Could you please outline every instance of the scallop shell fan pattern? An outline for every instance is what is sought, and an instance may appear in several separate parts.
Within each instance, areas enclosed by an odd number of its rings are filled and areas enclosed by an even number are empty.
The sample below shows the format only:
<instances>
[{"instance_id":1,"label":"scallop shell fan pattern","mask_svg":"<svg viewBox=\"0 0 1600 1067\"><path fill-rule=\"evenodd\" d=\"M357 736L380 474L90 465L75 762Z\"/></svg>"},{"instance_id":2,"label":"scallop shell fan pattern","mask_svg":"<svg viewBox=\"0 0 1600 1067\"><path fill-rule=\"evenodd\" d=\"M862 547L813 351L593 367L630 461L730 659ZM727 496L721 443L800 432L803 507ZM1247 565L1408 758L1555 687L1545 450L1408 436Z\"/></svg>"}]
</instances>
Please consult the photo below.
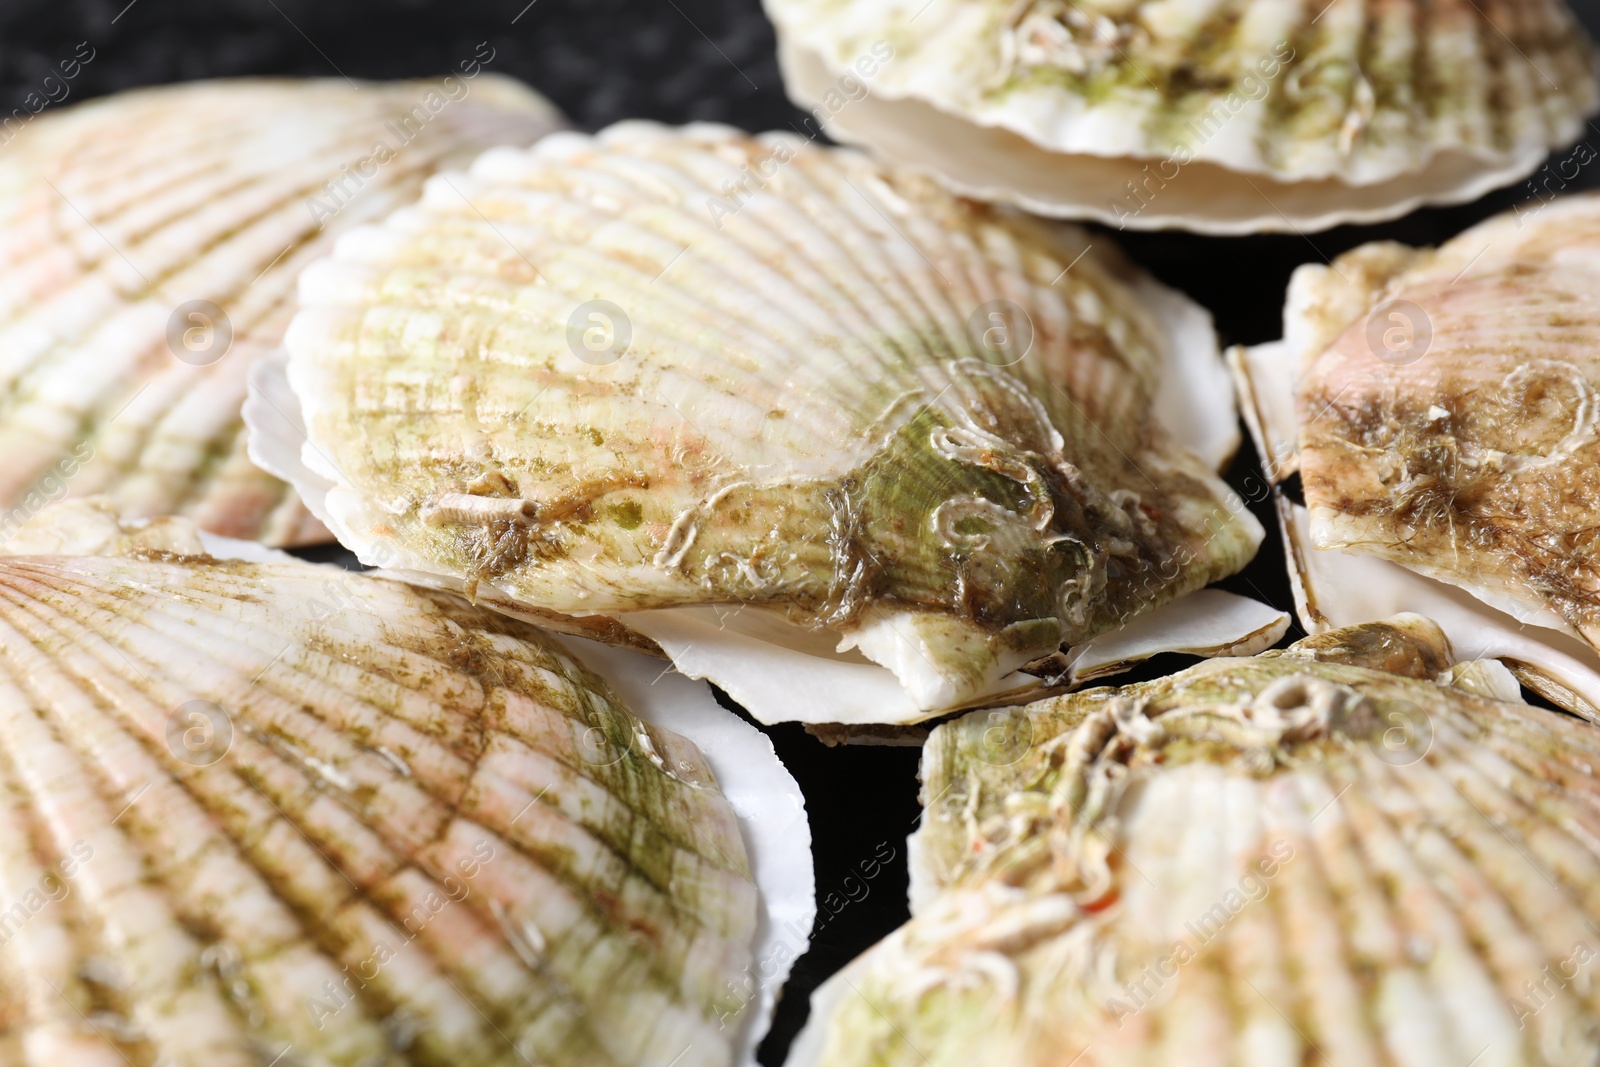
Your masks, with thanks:
<instances>
[{"instance_id":1,"label":"scallop shell fan pattern","mask_svg":"<svg viewBox=\"0 0 1600 1067\"><path fill-rule=\"evenodd\" d=\"M41 116L0 152L0 456L0 521L7 532L65 491L106 494L134 515L185 514L215 533L290 545L328 539L287 486L253 466L246 456L240 410L251 360L277 346L295 309L294 282L303 265L330 249L337 233L411 201L428 173L499 143L529 143L560 123L551 106L510 79L482 73L477 79L359 85L339 80L250 80L201 83L128 92Z\"/></svg>"},{"instance_id":2,"label":"scallop shell fan pattern","mask_svg":"<svg viewBox=\"0 0 1600 1067\"><path fill-rule=\"evenodd\" d=\"M819 55L839 73L865 55L890 56L870 81L874 95L922 100L982 127L1002 127L1054 152L1210 163L1284 182L1336 179L1350 185L1372 185L1425 169L1439 155L1456 154L1492 167L1517 158L1535 160L1578 137L1600 100L1595 47L1562 0L1472 2L1419 0L1377 5L1358 0L1283 3L1249 0L1183 5L1167 0L1118 0L1083 4L1060 0L766 0L789 40Z\"/></svg>"},{"instance_id":3,"label":"scallop shell fan pattern","mask_svg":"<svg viewBox=\"0 0 1600 1067\"><path fill-rule=\"evenodd\" d=\"M128 558L17 557L0 559L0 1062L81 1067L304 1067L377 1065L619 1067L661 1063L721 1067L732 1063L729 990L750 964L757 900L735 816L693 745L631 716L601 681L529 625L478 610L452 596L299 563L246 564L130 546Z\"/></svg>"},{"instance_id":4,"label":"scallop shell fan pattern","mask_svg":"<svg viewBox=\"0 0 1600 1067\"><path fill-rule=\"evenodd\" d=\"M1600 649L1600 396L1600 309L1600 196L1588 194L1499 216L1430 251L1376 243L1348 253L1326 271L1308 271L1296 280L1292 343L1303 352L1297 395L1299 461L1315 547L1375 555L1462 587L1526 621L1563 628Z\"/></svg>"},{"instance_id":5,"label":"scallop shell fan pattern","mask_svg":"<svg viewBox=\"0 0 1600 1067\"><path fill-rule=\"evenodd\" d=\"M914 842L913 919L820 990L788 1067L1006 1067L1237 1064L1271 1067L1433 1064L1590 1065L1600 1038L1600 782L1600 734L1585 722L1521 703L1511 676L1495 662L1452 663L1447 643L1429 621L1414 616L1327 633L1255 659L1211 660L1168 678L968 716L934 730L923 759L924 819Z\"/></svg>"},{"instance_id":6,"label":"scallop shell fan pattern","mask_svg":"<svg viewBox=\"0 0 1600 1067\"><path fill-rule=\"evenodd\" d=\"M302 311L290 331L288 378L306 413L305 463L330 481L324 519L367 562L489 586L535 608L582 614L724 603L771 608L908 676L928 673L924 708L969 698L995 678L1235 571L1252 555L1262 532L1206 464L1176 442L1153 408L1169 359L1211 359L1212 336L1174 338L1142 285L1158 288L1084 233L950 197L930 181L780 133L753 138L722 127L625 123L593 137L557 133L529 151L492 150L464 174L432 180L421 203L342 240L337 253L302 276ZM1004 307L1032 342L997 354L978 341Z\"/></svg>"}]
</instances>

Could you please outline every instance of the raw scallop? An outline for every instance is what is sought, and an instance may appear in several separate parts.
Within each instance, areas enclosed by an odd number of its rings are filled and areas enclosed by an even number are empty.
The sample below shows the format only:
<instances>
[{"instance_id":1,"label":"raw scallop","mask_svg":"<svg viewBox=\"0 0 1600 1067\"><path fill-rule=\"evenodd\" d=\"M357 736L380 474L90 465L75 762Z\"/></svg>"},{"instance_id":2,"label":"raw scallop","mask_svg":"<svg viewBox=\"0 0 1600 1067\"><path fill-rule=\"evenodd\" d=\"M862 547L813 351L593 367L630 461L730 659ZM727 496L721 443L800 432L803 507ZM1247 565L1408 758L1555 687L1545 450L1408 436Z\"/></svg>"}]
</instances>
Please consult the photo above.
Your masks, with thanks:
<instances>
[{"instance_id":1,"label":"raw scallop","mask_svg":"<svg viewBox=\"0 0 1600 1067\"><path fill-rule=\"evenodd\" d=\"M1039 686L1018 668L1112 633L1241 568L1258 545L1262 529L1213 472L1235 447L1234 404L1206 315L1082 233L950 197L930 182L780 134L753 138L719 127L626 123L594 137L558 133L529 150L492 150L467 173L433 179L421 204L352 234L302 277L302 311L288 335L287 382L267 365L248 408L257 459L292 480L339 539L365 562L548 612L611 617L660 644L688 674L711 677L764 721L908 722ZM1215 606L1163 634L1166 648L1264 648L1282 629L1280 614L1219 592Z\"/></svg>"},{"instance_id":2,"label":"raw scallop","mask_svg":"<svg viewBox=\"0 0 1600 1067\"><path fill-rule=\"evenodd\" d=\"M971 715L935 728L922 763L924 816L914 842L913 919L820 988L788 1067L1104 1067L1247 1063L1259 1066L1414 1064L1573 1067L1592 1063L1600 1037L1600 784L1600 735L1591 724L1519 702L1517 684L1497 662L1458 662L1439 629L1415 615L1326 633L1252 659L1213 659L1165 679Z\"/></svg>"},{"instance_id":3,"label":"raw scallop","mask_svg":"<svg viewBox=\"0 0 1600 1067\"><path fill-rule=\"evenodd\" d=\"M790 95L833 137L933 173L960 193L1021 204L1034 212L1137 229L1184 228L1208 233L1295 232L1398 217L1424 204L1465 202L1530 175L1551 152L1576 140L1599 103L1594 46L1563 0L1362 3L1358 0L1230 0L1186 5L1155 0L765 0L780 35L780 54Z\"/></svg>"},{"instance_id":4,"label":"raw scallop","mask_svg":"<svg viewBox=\"0 0 1600 1067\"><path fill-rule=\"evenodd\" d=\"M561 124L550 104L511 79L482 73L476 78L358 85L341 80L239 80L136 90L39 116L0 151L0 456L0 539L65 493L107 495L128 512L153 517L182 513L217 534L289 545L327 540L327 533L284 484L249 463L240 413L250 362L278 345L295 309L294 282L304 264L332 249L335 235L413 199L427 174L504 142L526 144Z\"/></svg>"},{"instance_id":5,"label":"raw scallop","mask_svg":"<svg viewBox=\"0 0 1600 1067\"><path fill-rule=\"evenodd\" d=\"M755 988L778 918L809 927L809 849L792 782L761 740L685 679L627 680L624 688L708 743L707 754L685 737L634 716L573 654L530 626L449 595L300 562L248 563L192 553L198 534L179 520L126 523L98 558L37 555L0 558L0 1058L9 1064L746 1064L773 991ZM86 527L83 504L39 522ZM718 785L726 767L740 783L737 811Z\"/></svg>"},{"instance_id":6,"label":"raw scallop","mask_svg":"<svg viewBox=\"0 0 1600 1067\"><path fill-rule=\"evenodd\" d=\"M1280 500L1303 620L1309 630L1375 619L1399 610L1421 610L1437 620L1464 654L1505 659L1531 687L1575 712L1600 716L1600 556L1595 536L1600 495L1600 359L1600 197L1588 195L1524 207L1472 228L1434 251L1378 242L1295 273L1285 311L1285 341L1233 353L1247 416L1275 483L1299 473L1305 506Z\"/></svg>"}]
</instances>

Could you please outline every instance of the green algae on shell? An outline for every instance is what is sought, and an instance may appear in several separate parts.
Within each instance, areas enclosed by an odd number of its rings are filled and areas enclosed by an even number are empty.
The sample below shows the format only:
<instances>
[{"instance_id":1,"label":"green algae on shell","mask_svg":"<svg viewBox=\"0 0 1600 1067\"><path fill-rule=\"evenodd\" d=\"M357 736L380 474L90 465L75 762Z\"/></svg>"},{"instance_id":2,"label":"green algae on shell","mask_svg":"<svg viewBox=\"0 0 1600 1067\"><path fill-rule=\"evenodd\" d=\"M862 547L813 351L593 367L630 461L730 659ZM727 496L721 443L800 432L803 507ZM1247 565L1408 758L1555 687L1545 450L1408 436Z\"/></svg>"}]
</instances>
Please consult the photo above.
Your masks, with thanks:
<instances>
[{"instance_id":1,"label":"green algae on shell","mask_svg":"<svg viewBox=\"0 0 1600 1067\"><path fill-rule=\"evenodd\" d=\"M287 486L248 462L240 410L251 360L277 347L294 311L294 284L301 267L331 249L337 234L412 200L426 175L502 142L527 143L561 124L553 108L525 86L495 74L476 77L357 85L343 80L246 79L134 90L44 114L30 121L0 152L0 453L0 537L66 491L104 494L144 517L185 514L217 534L293 545L329 539Z\"/></svg>"},{"instance_id":2,"label":"green algae on shell","mask_svg":"<svg viewBox=\"0 0 1600 1067\"><path fill-rule=\"evenodd\" d=\"M671 1061L716 1067L748 1062L740 1014L755 997L753 944L761 911L755 879L785 848L748 831L694 742L633 715L609 685L543 632L445 593L294 561L255 563L191 554L196 533L173 522L123 522L101 557L0 557L0 825L0 899L7 909L0 955L0 1060L102 1065L524 1065L626 1067ZM776 797L788 780L768 748L732 750ZM745 796L808 853L794 819ZM782 874L809 901L809 858ZM82 527L82 505L40 519ZM648 676L631 690L660 700ZM756 736L713 705L711 715Z\"/></svg>"},{"instance_id":3,"label":"green algae on shell","mask_svg":"<svg viewBox=\"0 0 1600 1067\"><path fill-rule=\"evenodd\" d=\"M1207 316L1080 232L956 199L929 182L779 133L752 138L721 127L624 123L594 137L558 133L528 151L493 150L466 173L432 181L421 203L342 240L337 253L302 276L302 311L288 335L287 389L264 380L248 409L257 460L291 478L343 542L365 561L553 612L613 615L680 659L751 637L820 669L869 674L874 689L824 682L838 697L819 703L813 684L760 689L774 662L728 651L711 676L763 720L907 722L1038 683L1016 669L1102 635L1239 569L1259 544L1261 528L1213 472L1235 447L1233 401ZM1279 613L1256 606L1243 622L1189 644L1269 643ZM1012 350L985 348L991 336L1016 337Z\"/></svg>"},{"instance_id":4,"label":"green algae on shell","mask_svg":"<svg viewBox=\"0 0 1600 1067\"><path fill-rule=\"evenodd\" d=\"M1295 273L1286 302L1284 341L1232 353L1247 418L1274 483L1299 473L1305 506L1279 500L1301 616L1308 630L1369 620L1406 608L1428 612L1471 656L1502 658L1530 687L1574 712L1600 719L1600 550L1595 541L1595 501L1600 494L1600 437L1596 434L1600 279L1600 197L1584 195L1519 208L1468 230L1434 251L1378 241Z\"/></svg>"},{"instance_id":5,"label":"green algae on shell","mask_svg":"<svg viewBox=\"0 0 1600 1067\"><path fill-rule=\"evenodd\" d=\"M1077 1067L1247 1062L1262 1067L1431 1063L1574 1065L1591 1063L1600 1035L1600 896L1600 736L1589 723L1521 703L1514 683L1498 663L1458 663L1440 630L1412 616L1330 632L1251 659L1213 659L1165 679L965 716L935 728L924 751L922 820L913 841L913 919L822 987L788 1067Z\"/></svg>"},{"instance_id":6,"label":"green algae on shell","mask_svg":"<svg viewBox=\"0 0 1600 1067\"><path fill-rule=\"evenodd\" d=\"M779 33L780 55L790 95L840 141L870 147L888 160L929 170L962 194L1022 204L1031 211L1140 229L1178 227L1207 232L1297 231L1397 217L1424 203L1462 203L1533 173L1550 151L1576 140L1599 103L1594 47L1563 0L1519 4L1401 1L1376 7L1353 0L1307 3L1243 0L1188 5L1162 0L765 0Z\"/></svg>"}]
</instances>

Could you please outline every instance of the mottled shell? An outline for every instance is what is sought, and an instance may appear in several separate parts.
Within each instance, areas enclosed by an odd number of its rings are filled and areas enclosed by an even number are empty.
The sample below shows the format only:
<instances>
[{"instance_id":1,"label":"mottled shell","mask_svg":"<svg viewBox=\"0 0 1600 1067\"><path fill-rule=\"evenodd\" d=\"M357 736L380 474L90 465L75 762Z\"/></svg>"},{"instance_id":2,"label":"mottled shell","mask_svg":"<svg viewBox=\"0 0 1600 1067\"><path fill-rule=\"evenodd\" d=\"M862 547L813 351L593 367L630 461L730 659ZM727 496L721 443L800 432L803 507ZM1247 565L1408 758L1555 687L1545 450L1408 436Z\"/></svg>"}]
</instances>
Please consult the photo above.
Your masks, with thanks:
<instances>
[{"instance_id":1,"label":"mottled shell","mask_svg":"<svg viewBox=\"0 0 1600 1067\"><path fill-rule=\"evenodd\" d=\"M737 819L699 751L683 738L634 718L604 683L537 630L447 595L301 563L229 563L125 542L122 558L36 556L0 558L0 1060L5 1063L209 1067L538 1064L542 1066L730 1065L757 917L757 897Z\"/></svg>"},{"instance_id":2,"label":"mottled shell","mask_svg":"<svg viewBox=\"0 0 1600 1067\"><path fill-rule=\"evenodd\" d=\"M1600 734L1583 722L1514 701L1517 687L1495 663L1449 665L1449 649L1429 622L1416 617L1330 633L1251 660L1213 660L1166 679L969 716L934 730L923 763L925 815L915 843L921 871L912 920L822 988L790 1067L1047 1067L1143 1064L1369 1067L1374 1064L1589 1065L1600 1042L1600 781Z\"/></svg>"},{"instance_id":3,"label":"mottled shell","mask_svg":"<svg viewBox=\"0 0 1600 1067\"><path fill-rule=\"evenodd\" d=\"M1380 242L1295 273L1285 314L1285 341L1233 353L1248 419L1275 482L1299 472L1305 507L1280 503L1306 627L1355 623L1412 607L1434 616L1462 649L1507 660L1529 685L1573 711L1600 718L1600 556L1594 536L1600 494L1596 342L1600 337L1600 198L1583 196L1526 205L1468 231L1434 251Z\"/></svg>"},{"instance_id":4,"label":"mottled shell","mask_svg":"<svg viewBox=\"0 0 1600 1067\"><path fill-rule=\"evenodd\" d=\"M516 82L484 73L475 79L358 85L341 80L216 82L130 92L40 116L16 132L8 121L0 166L0 450L0 538L64 493L103 493L140 515L186 514L217 533L290 545L328 539L286 486L248 462L240 413L250 362L278 345L293 313L295 279L306 262L330 250L336 234L412 200L431 171L503 142L528 143L559 123L550 105Z\"/></svg>"},{"instance_id":5,"label":"mottled shell","mask_svg":"<svg viewBox=\"0 0 1600 1067\"><path fill-rule=\"evenodd\" d=\"M1435 252L1404 253L1382 247L1347 257L1305 286L1302 312L1311 329L1332 333L1351 286L1363 286L1360 313L1303 365L1297 399L1300 424L1299 463L1316 545L1371 553L1465 586L1515 610L1549 612L1592 644L1600 645L1600 330L1600 197L1588 195L1558 202L1526 219L1511 214L1469 231Z\"/></svg>"},{"instance_id":6,"label":"mottled shell","mask_svg":"<svg viewBox=\"0 0 1600 1067\"><path fill-rule=\"evenodd\" d=\"M324 521L366 562L483 586L542 610L615 613L655 638L640 611L722 605L712 638L736 607L752 612L738 627L761 625L822 650L857 647L852 662L888 666L912 695L908 711L876 703L859 713L919 717L983 695L1026 662L1084 640L1238 569L1255 550L1260 528L1211 471L1233 448L1231 396L1216 387L1209 320L1082 235L953 198L932 183L782 134L751 138L723 128L622 124L596 137L556 134L529 151L493 150L465 173L432 180L421 204L350 236L302 277L302 310L288 336L289 376L307 435L272 424L325 492ZM261 405L250 417L277 424L279 404ZM985 337L1017 337L1013 349L985 348ZM1181 430L1205 461L1173 439Z\"/></svg>"},{"instance_id":7,"label":"mottled shell","mask_svg":"<svg viewBox=\"0 0 1600 1067\"><path fill-rule=\"evenodd\" d=\"M790 93L836 136L933 171L963 193L1019 202L1032 211L1138 228L1183 227L1212 232L1309 229L1398 216L1423 203L1462 202L1529 174L1552 148L1572 143L1599 102L1594 47L1562 0L1484 3L1405 0L1376 7L1354 0L1307 3L1243 0L1184 5L1168 0L1021 0L766 0L778 27Z\"/></svg>"}]
</instances>

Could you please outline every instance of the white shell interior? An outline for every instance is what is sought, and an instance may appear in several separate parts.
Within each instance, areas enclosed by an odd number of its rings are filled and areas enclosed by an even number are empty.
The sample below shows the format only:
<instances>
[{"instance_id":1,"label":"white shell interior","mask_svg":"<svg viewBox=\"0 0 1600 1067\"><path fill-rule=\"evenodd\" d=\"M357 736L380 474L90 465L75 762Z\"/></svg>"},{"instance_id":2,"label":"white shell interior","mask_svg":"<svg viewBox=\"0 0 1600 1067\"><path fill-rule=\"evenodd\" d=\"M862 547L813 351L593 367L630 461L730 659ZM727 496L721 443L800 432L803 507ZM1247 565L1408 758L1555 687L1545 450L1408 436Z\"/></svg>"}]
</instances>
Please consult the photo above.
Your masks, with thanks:
<instances>
[{"instance_id":1,"label":"white shell interior","mask_svg":"<svg viewBox=\"0 0 1600 1067\"><path fill-rule=\"evenodd\" d=\"M1291 620L1288 614L1255 600L1215 589L1203 589L1128 623L1116 630L1074 648L1069 655L1074 681L1083 682L1115 673L1132 664L1165 652L1181 652L1204 657L1253 655L1271 647L1286 631Z\"/></svg>"}]
</instances>

